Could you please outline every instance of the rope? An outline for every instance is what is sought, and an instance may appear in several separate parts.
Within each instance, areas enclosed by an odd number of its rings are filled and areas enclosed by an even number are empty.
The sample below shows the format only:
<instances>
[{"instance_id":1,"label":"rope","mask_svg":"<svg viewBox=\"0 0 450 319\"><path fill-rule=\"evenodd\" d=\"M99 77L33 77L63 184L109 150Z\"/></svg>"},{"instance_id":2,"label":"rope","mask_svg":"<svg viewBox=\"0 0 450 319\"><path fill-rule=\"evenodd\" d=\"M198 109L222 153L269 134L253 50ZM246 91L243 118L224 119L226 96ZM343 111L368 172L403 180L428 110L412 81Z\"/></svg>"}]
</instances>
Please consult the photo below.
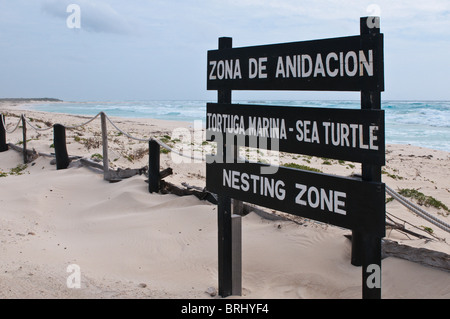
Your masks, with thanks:
<instances>
[{"instance_id":1,"label":"rope","mask_svg":"<svg viewBox=\"0 0 450 319\"><path fill-rule=\"evenodd\" d=\"M21 121L21 118L19 118L19 119L13 130L9 131L6 128L6 124L4 120L4 116L0 117L2 118L3 128L4 126L5 131L9 134L13 133L18 127Z\"/></svg>"},{"instance_id":2,"label":"rope","mask_svg":"<svg viewBox=\"0 0 450 319\"><path fill-rule=\"evenodd\" d=\"M409 201L405 198L386 185L386 190L393 198L397 200L406 207L415 213L428 221L434 225L450 233L450 224L447 223L443 221L432 215L416 205Z\"/></svg>"},{"instance_id":3,"label":"rope","mask_svg":"<svg viewBox=\"0 0 450 319\"><path fill-rule=\"evenodd\" d=\"M25 116L24 114L23 117L24 118L26 123L28 123L28 125L37 131L46 131L52 129L52 127L44 128L39 128L33 125Z\"/></svg>"},{"instance_id":4,"label":"rope","mask_svg":"<svg viewBox=\"0 0 450 319\"><path fill-rule=\"evenodd\" d=\"M393 189L386 185L386 189L389 194L398 200L404 202L404 203L412 208L412 210L418 211L419 213L424 215L437 222L442 224L450 229L450 225L434 216L430 214L418 206L409 201L404 197L393 190Z\"/></svg>"},{"instance_id":5,"label":"rope","mask_svg":"<svg viewBox=\"0 0 450 319\"><path fill-rule=\"evenodd\" d=\"M109 117L105 114L106 119L110 122L113 127L120 132L131 139L144 142L147 142L151 139L143 139L135 137L131 135L126 132L125 132L118 127L116 125Z\"/></svg>"},{"instance_id":6,"label":"rope","mask_svg":"<svg viewBox=\"0 0 450 319\"><path fill-rule=\"evenodd\" d=\"M99 112L99 113L91 118L87 121L78 125L71 126L63 125L65 128L70 129L74 129L84 126L88 124L98 117L102 112Z\"/></svg>"},{"instance_id":7,"label":"rope","mask_svg":"<svg viewBox=\"0 0 450 319\"><path fill-rule=\"evenodd\" d=\"M131 139L143 142L148 142L152 140L156 141L160 146L180 156L192 159L194 160L205 161L205 158L198 157L184 154L173 149L173 148L159 140L153 137L146 139L140 138L133 136L119 128L104 112L100 112L85 122L78 125L68 126L70 125L62 125L68 129L75 129L84 126L88 124L98 117L99 115L104 114L106 119L110 122L113 127L124 135ZM23 117L30 126L37 131L44 131L52 129L52 127L44 128L39 128L35 126L23 115ZM18 127L20 123L21 119L20 118L18 122L15 127L12 131L7 131L3 116L2 119L3 123L6 132L10 134L14 132Z\"/></svg>"},{"instance_id":8,"label":"rope","mask_svg":"<svg viewBox=\"0 0 450 319\"><path fill-rule=\"evenodd\" d=\"M160 146L180 156L188 158L195 160L203 161L206 159L184 154L173 149L173 148L159 140L153 137L152 137L148 139L144 139L135 137L122 130L105 114L106 119L111 123L111 125L115 128L120 132L131 139L138 140L136 141L148 142L152 140L156 141Z\"/></svg>"},{"instance_id":9,"label":"rope","mask_svg":"<svg viewBox=\"0 0 450 319\"><path fill-rule=\"evenodd\" d=\"M172 148L166 144L155 138L150 138L155 141L162 147L178 155L183 157L188 158L195 160L201 161L205 161L205 158L202 157L202 158L190 155L187 155L177 151Z\"/></svg>"}]
</instances>

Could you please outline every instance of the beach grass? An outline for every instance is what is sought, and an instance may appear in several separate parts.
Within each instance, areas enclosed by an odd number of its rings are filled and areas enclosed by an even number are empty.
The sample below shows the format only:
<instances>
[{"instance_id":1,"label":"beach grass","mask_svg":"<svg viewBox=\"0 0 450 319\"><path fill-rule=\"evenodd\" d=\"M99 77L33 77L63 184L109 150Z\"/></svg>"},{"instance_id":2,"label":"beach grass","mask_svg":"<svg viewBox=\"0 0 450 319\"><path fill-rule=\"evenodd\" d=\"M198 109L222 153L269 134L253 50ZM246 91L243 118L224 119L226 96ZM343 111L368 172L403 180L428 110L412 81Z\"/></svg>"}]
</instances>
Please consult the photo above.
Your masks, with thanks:
<instances>
[{"instance_id":1,"label":"beach grass","mask_svg":"<svg viewBox=\"0 0 450 319\"><path fill-rule=\"evenodd\" d=\"M450 213L449 209L445 204L431 196L426 195L416 189L404 188L400 189L398 193L403 196L417 200L418 204L421 205L428 207L434 207L438 209L442 209L449 213Z\"/></svg>"}]
</instances>

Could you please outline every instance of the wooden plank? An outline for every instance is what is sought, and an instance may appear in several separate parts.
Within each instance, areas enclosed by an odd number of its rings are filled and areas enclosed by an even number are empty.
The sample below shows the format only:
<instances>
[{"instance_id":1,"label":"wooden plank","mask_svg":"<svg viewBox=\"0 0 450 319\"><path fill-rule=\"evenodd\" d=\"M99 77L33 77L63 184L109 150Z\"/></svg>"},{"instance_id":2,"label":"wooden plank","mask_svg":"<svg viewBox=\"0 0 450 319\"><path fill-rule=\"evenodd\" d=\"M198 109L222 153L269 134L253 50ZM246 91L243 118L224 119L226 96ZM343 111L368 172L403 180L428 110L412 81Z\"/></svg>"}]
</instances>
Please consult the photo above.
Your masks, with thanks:
<instances>
[{"instance_id":1,"label":"wooden plank","mask_svg":"<svg viewBox=\"0 0 450 319\"><path fill-rule=\"evenodd\" d=\"M450 255L445 253L421 247L414 247L402 244L385 238L381 240L382 246L382 259L386 258L391 257L402 259L413 262L421 264L421 265L437 269L448 272L450 272ZM344 236L353 242L353 235L346 235Z\"/></svg>"},{"instance_id":2,"label":"wooden plank","mask_svg":"<svg viewBox=\"0 0 450 319\"><path fill-rule=\"evenodd\" d=\"M208 191L276 210L345 228L383 237L385 233L385 222L384 205L385 191L383 183L371 182L365 182L357 179L283 167L272 166L256 163L218 163L207 160L206 175L206 186ZM267 174L270 168L272 174Z\"/></svg>"},{"instance_id":3,"label":"wooden plank","mask_svg":"<svg viewBox=\"0 0 450 319\"><path fill-rule=\"evenodd\" d=\"M284 152L316 156L362 163L385 165L385 131L384 110L371 110L323 108L236 104L227 104L207 103L206 138L211 141L217 141L219 146L225 142L229 148L231 143L238 145Z\"/></svg>"},{"instance_id":4,"label":"wooden plank","mask_svg":"<svg viewBox=\"0 0 450 319\"><path fill-rule=\"evenodd\" d=\"M384 90L383 49L383 34L377 34L374 41L366 41L367 35L362 35L306 41L214 50L208 51L207 63L207 90L213 90L227 89L234 90L306 90L339 91Z\"/></svg>"},{"instance_id":5,"label":"wooden plank","mask_svg":"<svg viewBox=\"0 0 450 319\"><path fill-rule=\"evenodd\" d=\"M39 155L34 149L32 150L26 149L25 151L27 155L27 158L31 161L37 158ZM10 143L8 143L8 147L18 152L23 153L24 151L23 147L20 147L14 144Z\"/></svg>"},{"instance_id":6,"label":"wooden plank","mask_svg":"<svg viewBox=\"0 0 450 319\"><path fill-rule=\"evenodd\" d=\"M399 258L420 264L426 266L438 269L443 271L450 272L450 255L445 253L424 248L411 247L406 245L400 244L391 240L383 239L382 242L382 252L383 258L390 257L394 257Z\"/></svg>"}]
</instances>

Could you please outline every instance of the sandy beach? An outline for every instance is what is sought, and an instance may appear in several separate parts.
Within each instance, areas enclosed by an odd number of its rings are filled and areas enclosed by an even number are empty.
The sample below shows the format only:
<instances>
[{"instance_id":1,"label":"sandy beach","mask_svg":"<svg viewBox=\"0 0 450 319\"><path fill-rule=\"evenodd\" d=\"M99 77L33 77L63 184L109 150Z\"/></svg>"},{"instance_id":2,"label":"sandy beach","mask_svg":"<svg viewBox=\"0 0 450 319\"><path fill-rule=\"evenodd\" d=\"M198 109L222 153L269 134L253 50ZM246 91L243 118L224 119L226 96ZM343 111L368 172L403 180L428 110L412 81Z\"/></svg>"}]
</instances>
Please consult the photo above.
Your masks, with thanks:
<instances>
[{"instance_id":1,"label":"sandy beach","mask_svg":"<svg viewBox=\"0 0 450 319\"><path fill-rule=\"evenodd\" d=\"M149 193L145 175L137 175L116 183L109 183L93 169L74 163L66 170L56 170L51 157L40 156L24 167L21 153L11 149L0 154L0 298L174 298L179 299L220 298L213 293L217 288L217 206L194 197ZM243 298L361 299L361 267L351 266L351 241L346 237L351 231L282 213L266 210L278 218L271 220L252 212L242 218L243 256ZM450 224L450 153L407 145L387 145L383 182L393 190L414 189L442 203L444 207L421 206L429 213ZM382 260L382 298L450 299L450 272L400 258L388 257ZM403 225L409 233L387 227L385 238L403 245L450 254L450 234L413 213L387 195L387 220ZM118 127L133 136L144 139L156 137L173 147L192 147L192 151L212 146L197 137L192 145L173 133L177 129L194 134L194 126L190 123L145 119L111 118ZM148 143L132 140L108 123L109 160L111 169L140 168L148 165ZM43 129L57 123L74 126L86 121L91 117L31 111L27 105L11 102L1 102L0 112L6 115L7 130L13 129L22 113L37 127ZM96 159L102 154L100 119L96 119L85 126L66 131L68 155ZM169 152L161 155L161 169L172 168L174 173L164 179L180 187L184 183L203 188L205 184L205 162L178 163ZM280 154L280 164L296 163L318 169L325 173L347 176L361 173L360 164L291 154ZM27 149L48 154L53 152L53 130L39 131L27 126ZM80 288L67 286L75 266L81 275ZM22 132L20 128L7 136L7 142L21 146Z\"/></svg>"}]
</instances>

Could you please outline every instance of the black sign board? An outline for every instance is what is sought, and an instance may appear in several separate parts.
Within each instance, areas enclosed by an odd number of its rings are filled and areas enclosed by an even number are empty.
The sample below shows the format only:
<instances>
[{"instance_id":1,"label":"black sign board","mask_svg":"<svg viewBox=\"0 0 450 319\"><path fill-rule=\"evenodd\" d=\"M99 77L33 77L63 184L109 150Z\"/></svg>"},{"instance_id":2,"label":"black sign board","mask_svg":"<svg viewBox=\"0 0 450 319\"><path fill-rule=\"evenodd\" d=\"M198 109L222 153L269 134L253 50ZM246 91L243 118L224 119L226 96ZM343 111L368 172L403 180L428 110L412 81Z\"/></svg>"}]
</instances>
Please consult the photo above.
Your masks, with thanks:
<instances>
[{"instance_id":1,"label":"black sign board","mask_svg":"<svg viewBox=\"0 0 450 319\"><path fill-rule=\"evenodd\" d=\"M357 179L342 177L283 167L270 167L277 171L272 174L262 173L262 167L268 168L267 165L252 163L214 163L207 163L206 173L207 189L213 192L248 202L299 216L382 237L385 233L384 215L379 212L384 210L385 193L384 184L375 182L363 182Z\"/></svg>"},{"instance_id":2,"label":"black sign board","mask_svg":"<svg viewBox=\"0 0 450 319\"><path fill-rule=\"evenodd\" d=\"M224 141L226 133L244 137L245 146L250 146L275 150L273 145L266 143L256 144L260 138L277 139L276 147L279 151L299 154L303 154L359 162L384 165L385 161L384 110L368 110L294 107L259 105L225 104L208 103L206 121L207 139L221 134Z\"/></svg>"},{"instance_id":3,"label":"black sign board","mask_svg":"<svg viewBox=\"0 0 450 319\"><path fill-rule=\"evenodd\" d=\"M208 51L207 78L207 89L212 90L226 89L237 90L316 90L339 91L384 91L383 33L374 35L365 35L287 43L216 50Z\"/></svg>"}]
</instances>

